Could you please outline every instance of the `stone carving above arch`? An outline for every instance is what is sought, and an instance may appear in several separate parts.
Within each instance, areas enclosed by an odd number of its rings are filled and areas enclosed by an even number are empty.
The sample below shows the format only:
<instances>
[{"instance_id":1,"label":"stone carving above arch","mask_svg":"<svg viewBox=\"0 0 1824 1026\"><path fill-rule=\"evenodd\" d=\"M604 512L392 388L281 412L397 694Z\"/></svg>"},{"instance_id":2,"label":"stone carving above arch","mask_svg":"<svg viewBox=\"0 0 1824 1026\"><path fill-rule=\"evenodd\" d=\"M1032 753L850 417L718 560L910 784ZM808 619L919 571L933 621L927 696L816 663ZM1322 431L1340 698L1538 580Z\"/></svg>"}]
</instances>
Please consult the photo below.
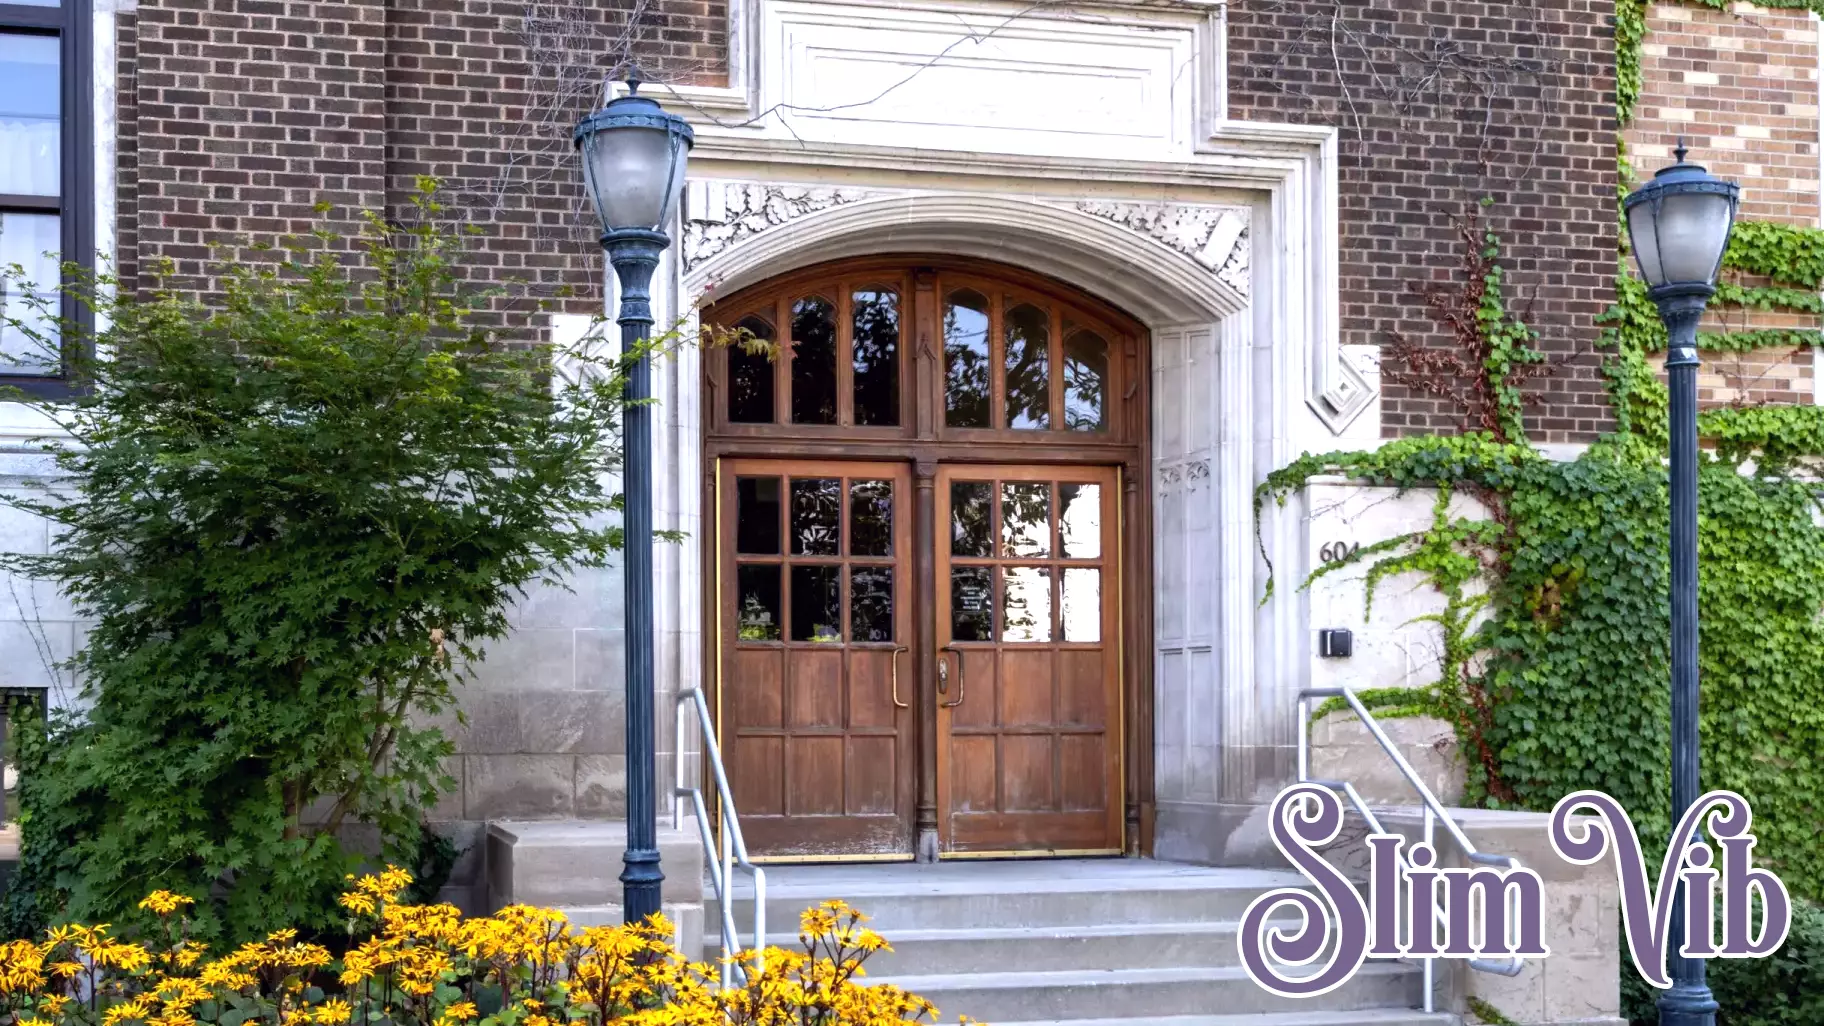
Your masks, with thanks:
<instances>
[{"instance_id":1,"label":"stone carving above arch","mask_svg":"<svg viewBox=\"0 0 1824 1026\"><path fill-rule=\"evenodd\" d=\"M683 209L682 258L686 271L710 258L753 237L811 213L884 194L879 191L842 187L700 180L688 183Z\"/></svg>"},{"instance_id":2,"label":"stone carving above arch","mask_svg":"<svg viewBox=\"0 0 1824 1026\"><path fill-rule=\"evenodd\" d=\"M1244 296L1249 293L1249 212L1245 207L1083 200L1077 203L1077 209L1151 238L1190 258Z\"/></svg>"}]
</instances>

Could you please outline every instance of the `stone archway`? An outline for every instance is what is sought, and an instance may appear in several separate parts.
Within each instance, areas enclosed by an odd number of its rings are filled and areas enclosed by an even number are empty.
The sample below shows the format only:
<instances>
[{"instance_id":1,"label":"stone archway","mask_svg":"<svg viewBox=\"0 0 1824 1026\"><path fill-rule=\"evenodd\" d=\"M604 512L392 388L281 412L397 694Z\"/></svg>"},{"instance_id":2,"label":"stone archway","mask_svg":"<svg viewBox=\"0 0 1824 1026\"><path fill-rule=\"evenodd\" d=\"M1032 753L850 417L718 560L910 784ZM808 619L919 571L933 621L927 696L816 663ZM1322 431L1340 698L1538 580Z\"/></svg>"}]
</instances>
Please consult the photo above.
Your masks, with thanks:
<instances>
[{"instance_id":1,"label":"stone archway","mask_svg":"<svg viewBox=\"0 0 1824 1026\"><path fill-rule=\"evenodd\" d=\"M1304 412L1306 362L1256 342L1257 326L1273 322L1250 300L1258 282L1289 269L1252 267L1252 226L1259 204L1108 201L944 189L878 189L704 178L688 185L681 245L667 281L667 303L694 329L694 311L705 301L796 268L840 258L919 250L990 259L1054 278L1123 308L1149 329L1153 339L1152 562L1159 570L1150 635L1134 641L1152 647L1153 751L1136 753L1143 779L1140 835L1158 855L1207 862L1255 860L1259 842L1230 840L1259 800L1291 772L1291 693L1304 678L1301 611L1293 602L1257 610L1263 577L1254 546L1252 492L1259 463L1291 433L1287 426ZM703 531L700 364L688 349L661 374L660 524L693 535ZM704 569L698 550L682 545L661 553L657 587L660 666L685 687L701 683L704 657ZM1297 521L1282 516L1269 530L1292 530Z\"/></svg>"}]
</instances>

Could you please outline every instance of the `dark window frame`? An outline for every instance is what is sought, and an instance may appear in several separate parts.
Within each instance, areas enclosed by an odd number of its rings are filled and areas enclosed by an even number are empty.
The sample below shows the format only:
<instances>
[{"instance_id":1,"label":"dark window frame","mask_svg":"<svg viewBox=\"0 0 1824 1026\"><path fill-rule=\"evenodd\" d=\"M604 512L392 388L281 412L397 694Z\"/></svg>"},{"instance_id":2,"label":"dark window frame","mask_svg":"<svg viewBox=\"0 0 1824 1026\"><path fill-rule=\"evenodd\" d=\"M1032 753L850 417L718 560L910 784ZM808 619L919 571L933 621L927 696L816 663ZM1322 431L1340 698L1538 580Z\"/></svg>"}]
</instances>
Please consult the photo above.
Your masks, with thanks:
<instances>
[{"instance_id":1,"label":"dark window frame","mask_svg":"<svg viewBox=\"0 0 1824 1026\"><path fill-rule=\"evenodd\" d=\"M65 0L57 7L0 2L0 33L56 36L60 39L59 98L60 130L60 190L57 198L0 194L0 211L54 213L60 216L61 261L92 270L95 266L94 98L92 5L84 0ZM0 384L40 398L66 398L79 391L73 373L77 355L66 337L63 348L63 365L60 375L23 375L0 365ZM77 338L86 345L93 327L92 311L65 293L60 312L65 321L75 326Z\"/></svg>"}]
</instances>

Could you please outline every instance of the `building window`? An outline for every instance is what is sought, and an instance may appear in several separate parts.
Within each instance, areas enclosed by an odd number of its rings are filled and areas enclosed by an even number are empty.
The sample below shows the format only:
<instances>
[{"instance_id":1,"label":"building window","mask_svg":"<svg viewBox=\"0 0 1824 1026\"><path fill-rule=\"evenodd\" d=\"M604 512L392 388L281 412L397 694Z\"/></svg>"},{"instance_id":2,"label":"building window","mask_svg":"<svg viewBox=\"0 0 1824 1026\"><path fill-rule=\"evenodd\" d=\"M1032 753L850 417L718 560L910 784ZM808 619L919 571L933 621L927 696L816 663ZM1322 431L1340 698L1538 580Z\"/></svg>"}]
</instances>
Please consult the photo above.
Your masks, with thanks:
<instances>
[{"instance_id":1,"label":"building window","mask_svg":"<svg viewBox=\"0 0 1824 1026\"><path fill-rule=\"evenodd\" d=\"M93 267L94 211L90 4L83 0L0 0L0 266L19 265L47 297L60 281L62 261ZM71 352L47 352L18 331L0 325L0 383L43 396L68 392ZM15 281L0 282L0 306L9 316L30 319ZM52 308L63 319L87 327L88 309L65 297ZM42 333L56 338L59 325L47 319L34 324Z\"/></svg>"}]
</instances>

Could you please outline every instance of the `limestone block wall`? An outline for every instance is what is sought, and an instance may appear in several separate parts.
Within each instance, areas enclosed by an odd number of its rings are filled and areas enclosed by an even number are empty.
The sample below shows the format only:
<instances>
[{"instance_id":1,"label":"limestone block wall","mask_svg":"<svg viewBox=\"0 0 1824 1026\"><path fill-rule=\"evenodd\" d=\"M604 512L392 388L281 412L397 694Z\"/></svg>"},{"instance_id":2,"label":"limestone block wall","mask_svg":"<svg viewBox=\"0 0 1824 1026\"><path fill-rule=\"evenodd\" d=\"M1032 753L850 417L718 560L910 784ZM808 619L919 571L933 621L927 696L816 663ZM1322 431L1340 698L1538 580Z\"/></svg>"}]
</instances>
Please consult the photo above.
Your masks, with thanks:
<instances>
[{"instance_id":1,"label":"limestone block wall","mask_svg":"<svg viewBox=\"0 0 1824 1026\"><path fill-rule=\"evenodd\" d=\"M1445 598L1419 574L1401 574L1379 582L1370 609L1364 579L1373 558L1326 573L1307 587L1310 615L1311 687L1346 686L1359 690L1396 687L1423 688L1437 680L1443 651L1439 625L1419 618L1443 611ZM1316 480L1307 487L1306 568L1342 561L1346 552L1429 526L1434 516L1435 490L1366 487L1339 479ZM1321 778L1350 780L1371 803L1416 804L1416 794L1355 715L1338 711L1313 725L1311 772ZM1433 717L1395 717L1378 721L1436 796L1448 803L1460 799L1464 780L1461 757L1451 725ZM1318 631L1341 628L1352 633L1353 654L1345 659L1320 656ZM1480 518L1486 509L1468 496L1452 495L1450 516ZM1280 587L1297 588L1289 569Z\"/></svg>"}]
</instances>

